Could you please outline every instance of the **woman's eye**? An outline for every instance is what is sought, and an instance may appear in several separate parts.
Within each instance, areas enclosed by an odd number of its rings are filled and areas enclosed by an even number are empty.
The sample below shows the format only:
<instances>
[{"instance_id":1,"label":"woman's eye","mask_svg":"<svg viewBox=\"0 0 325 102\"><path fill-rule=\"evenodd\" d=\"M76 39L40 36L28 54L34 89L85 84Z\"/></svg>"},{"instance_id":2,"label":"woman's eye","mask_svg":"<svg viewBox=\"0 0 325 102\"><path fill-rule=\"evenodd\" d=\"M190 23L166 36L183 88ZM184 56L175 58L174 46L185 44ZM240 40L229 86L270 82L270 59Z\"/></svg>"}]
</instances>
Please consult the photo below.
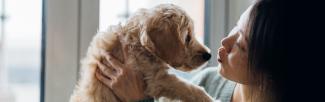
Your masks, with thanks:
<instances>
[{"instance_id":1,"label":"woman's eye","mask_svg":"<svg viewBox=\"0 0 325 102\"><path fill-rule=\"evenodd\" d=\"M240 45L239 41L238 43L237 41L235 45L242 51L246 51L244 47Z\"/></svg>"},{"instance_id":2,"label":"woman's eye","mask_svg":"<svg viewBox=\"0 0 325 102\"><path fill-rule=\"evenodd\" d=\"M186 44L190 44L189 43L191 39L191 36L189 35L188 34L185 40Z\"/></svg>"}]
</instances>

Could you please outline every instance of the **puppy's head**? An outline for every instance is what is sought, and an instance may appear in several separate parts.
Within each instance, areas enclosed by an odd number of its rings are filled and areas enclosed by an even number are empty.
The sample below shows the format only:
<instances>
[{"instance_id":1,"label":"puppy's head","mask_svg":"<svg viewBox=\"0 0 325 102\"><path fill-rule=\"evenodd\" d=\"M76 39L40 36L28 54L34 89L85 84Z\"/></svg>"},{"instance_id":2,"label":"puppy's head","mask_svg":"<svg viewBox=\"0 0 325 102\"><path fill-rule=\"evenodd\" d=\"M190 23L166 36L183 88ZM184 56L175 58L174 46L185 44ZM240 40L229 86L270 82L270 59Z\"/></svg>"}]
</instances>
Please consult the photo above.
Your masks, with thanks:
<instances>
[{"instance_id":1,"label":"puppy's head","mask_svg":"<svg viewBox=\"0 0 325 102\"><path fill-rule=\"evenodd\" d=\"M141 44L146 47L149 51L157 56L173 67L184 71L188 71L196 68L207 62L211 56L209 52L209 49L198 42L193 33L193 22L189 16L183 10L176 6L172 4L163 4L155 7L150 13L149 17L144 25L141 35Z\"/></svg>"}]
</instances>

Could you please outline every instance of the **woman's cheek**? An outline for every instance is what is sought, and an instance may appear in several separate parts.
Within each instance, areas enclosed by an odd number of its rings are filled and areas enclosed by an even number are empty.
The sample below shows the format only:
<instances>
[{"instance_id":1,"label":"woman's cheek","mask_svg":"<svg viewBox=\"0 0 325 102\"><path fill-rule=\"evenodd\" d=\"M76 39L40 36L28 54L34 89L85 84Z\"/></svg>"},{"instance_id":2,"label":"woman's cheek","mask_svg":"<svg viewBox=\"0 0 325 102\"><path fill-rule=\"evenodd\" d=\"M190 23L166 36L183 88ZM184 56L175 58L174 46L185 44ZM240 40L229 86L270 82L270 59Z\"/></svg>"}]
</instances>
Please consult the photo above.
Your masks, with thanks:
<instances>
[{"instance_id":1,"label":"woman's cheek","mask_svg":"<svg viewBox=\"0 0 325 102\"><path fill-rule=\"evenodd\" d=\"M228 60L229 64L228 62L230 68L234 69L235 70L241 70L237 68L245 67L243 65L243 63L244 59L242 58L241 57L238 53L232 53L230 54L229 54L228 58L229 62Z\"/></svg>"},{"instance_id":2,"label":"woman's cheek","mask_svg":"<svg viewBox=\"0 0 325 102\"><path fill-rule=\"evenodd\" d=\"M228 55L228 60L227 58L228 62L227 60L229 67L233 69L235 67L236 63L236 59L234 55L234 53L233 55L232 53Z\"/></svg>"}]
</instances>

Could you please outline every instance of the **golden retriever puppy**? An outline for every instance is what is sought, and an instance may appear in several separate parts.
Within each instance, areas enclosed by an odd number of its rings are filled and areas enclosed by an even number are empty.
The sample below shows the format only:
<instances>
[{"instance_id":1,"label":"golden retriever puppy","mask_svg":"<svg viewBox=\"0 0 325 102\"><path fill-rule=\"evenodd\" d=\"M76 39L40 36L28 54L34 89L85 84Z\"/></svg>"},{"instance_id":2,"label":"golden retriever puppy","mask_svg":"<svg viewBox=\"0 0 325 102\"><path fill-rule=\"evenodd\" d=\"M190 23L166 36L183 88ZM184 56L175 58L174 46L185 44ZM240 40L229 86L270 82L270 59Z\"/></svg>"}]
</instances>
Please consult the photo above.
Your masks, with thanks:
<instances>
[{"instance_id":1,"label":"golden retriever puppy","mask_svg":"<svg viewBox=\"0 0 325 102\"><path fill-rule=\"evenodd\" d=\"M110 89L100 82L95 76L95 72L98 67L97 62L102 61L103 56L100 56L101 51L106 51L110 52L119 60L125 64L134 66L135 70L139 71L144 75L144 79L147 85L145 91L147 95L156 98L164 97L173 100L180 100L184 102L209 102L213 100L201 87L193 85L182 80L173 75L168 73L168 68L173 68L185 71L189 71L195 69L204 64L210 59L209 49L198 42L194 36L193 31L193 22L189 16L181 9L177 6L172 4L161 4L149 10L147 9L142 9L137 12L123 25L112 26L105 32L100 33L95 36L88 49L87 55L82 64L81 78L78 83L70 100L70 102L120 102L121 99L117 98Z\"/></svg>"}]
</instances>

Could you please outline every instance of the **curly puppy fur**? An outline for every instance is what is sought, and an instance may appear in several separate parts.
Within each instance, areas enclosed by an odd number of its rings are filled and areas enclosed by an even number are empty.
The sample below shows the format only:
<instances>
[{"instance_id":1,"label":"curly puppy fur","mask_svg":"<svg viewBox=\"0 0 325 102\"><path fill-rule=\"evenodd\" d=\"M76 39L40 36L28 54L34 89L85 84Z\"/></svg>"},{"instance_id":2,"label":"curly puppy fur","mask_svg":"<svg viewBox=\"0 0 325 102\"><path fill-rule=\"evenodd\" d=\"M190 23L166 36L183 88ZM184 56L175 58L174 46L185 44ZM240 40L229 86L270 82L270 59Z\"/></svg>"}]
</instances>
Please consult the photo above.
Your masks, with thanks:
<instances>
[{"instance_id":1,"label":"curly puppy fur","mask_svg":"<svg viewBox=\"0 0 325 102\"><path fill-rule=\"evenodd\" d=\"M193 23L190 17L181 9L179 7L172 4L161 4L149 10L147 9L141 9L128 19L125 25L111 26L106 32L102 32L96 35L90 45L87 54L82 63L81 77L71 97L70 102L120 102L120 99L117 98L109 88L102 84L99 80L95 78L95 72L98 67L96 63L102 60L104 56L99 56L102 50L111 52L115 57L125 64L136 66L135 70L140 72L144 75L144 79L147 85L145 92L146 94L155 98L165 97L166 98L176 100L180 100L184 102L209 102L213 99L205 92L203 88L190 84L176 77L175 75L169 74L167 70L171 67L184 71L189 71L197 68L206 63L210 56L209 49L198 42L193 33ZM127 47L121 48L123 43ZM130 55L127 57L124 55Z\"/></svg>"}]
</instances>

